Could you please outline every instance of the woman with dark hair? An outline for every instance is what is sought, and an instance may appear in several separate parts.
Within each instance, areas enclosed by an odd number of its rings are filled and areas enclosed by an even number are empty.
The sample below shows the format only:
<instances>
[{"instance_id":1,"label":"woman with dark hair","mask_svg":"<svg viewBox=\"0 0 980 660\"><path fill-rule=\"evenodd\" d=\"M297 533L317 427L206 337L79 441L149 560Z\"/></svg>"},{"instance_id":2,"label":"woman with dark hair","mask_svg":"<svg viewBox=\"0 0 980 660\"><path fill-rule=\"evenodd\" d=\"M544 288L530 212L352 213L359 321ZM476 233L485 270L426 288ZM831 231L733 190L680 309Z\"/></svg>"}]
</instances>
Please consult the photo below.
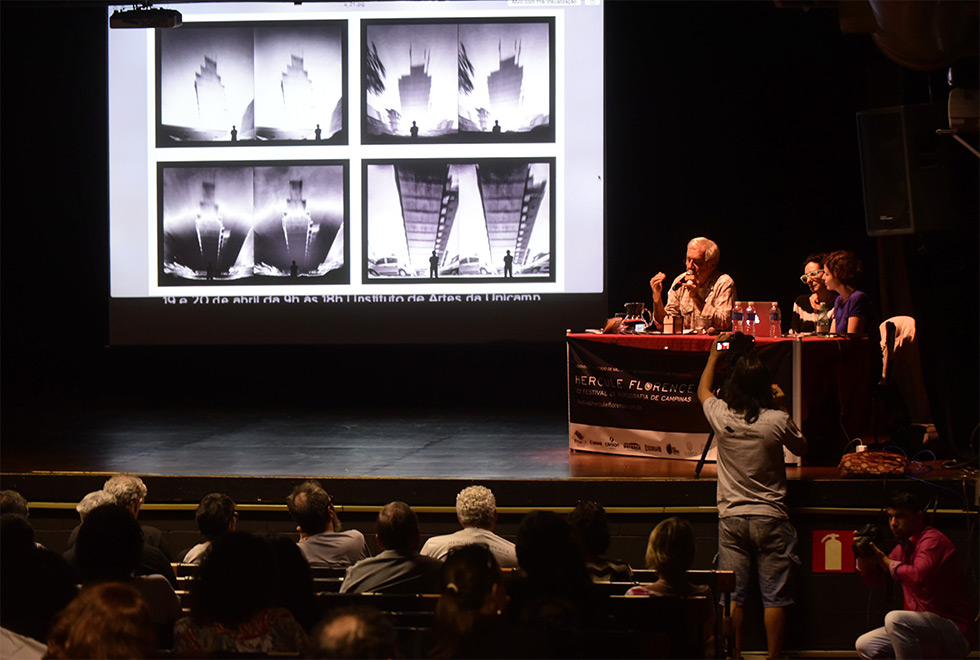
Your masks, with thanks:
<instances>
[{"instance_id":1,"label":"woman with dark hair","mask_svg":"<svg viewBox=\"0 0 980 660\"><path fill-rule=\"evenodd\" d=\"M785 608L794 602L794 576L800 562L796 554L796 531L789 521L786 499L787 487L784 448L796 455L805 454L807 442L786 409L783 391L772 382L765 366L753 352L738 357L719 399L713 391L715 369L721 354L718 345L730 338L730 333L723 333L713 345L699 383L698 396L714 435L717 451L717 499L719 522L718 569L735 571L736 582L731 617L735 635L734 657L739 657L742 639L743 604L749 591L749 580L755 566L764 609L769 657L782 657L786 620Z\"/></svg>"},{"instance_id":2,"label":"woman with dark hair","mask_svg":"<svg viewBox=\"0 0 980 660\"><path fill-rule=\"evenodd\" d=\"M593 582L607 583L612 582L629 582L633 580L632 572L627 562L617 559L611 559L604 556L610 545L611 536L605 509L594 501L580 501L569 516L569 520L572 536L578 545L586 562L587 569Z\"/></svg>"},{"instance_id":3,"label":"woman with dark hair","mask_svg":"<svg viewBox=\"0 0 980 660\"><path fill-rule=\"evenodd\" d=\"M465 658L482 657L535 658L547 655L548 647L537 633L522 626L509 623L503 617L508 601L501 570L494 555L486 546L475 544L452 548L441 570L444 587L436 607L432 633L432 639L427 658Z\"/></svg>"},{"instance_id":4,"label":"woman with dark hair","mask_svg":"<svg viewBox=\"0 0 980 660\"><path fill-rule=\"evenodd\" d=\"M102 582L84 588L78 595L59 615L48 638L46 658L68 658L139 659L156 657L157 641L148 607L139 592L129 584L114 582Z\"/></svg>"},{"instance_id":5,"label":"woman with dark hair","mask_svg":"<svg viewBox=\"0 0 980 660\"><path fill-rule=\"evenodd\" d=\"M869 297L862 291L856 288L863 273L863 267L860 260L851 251L835 251L825 258L823 278L826 288L839 294L834 303L834 317L831 327L831 333L854 335L867 334L869 328L875 327L873 306Z\"/></svg>"},{"instance_id":6,"label":"woman with dark hair","mask_svg":"<svg viewBox=\"0 0 980 660\"><path fill-rule=\"evenodd\" d=\"M272 549L263 539L241 532L229 532L214 542L211 551L203 562L198 580L194 586L191 616L179 619L174 628L175 651L179 657L201 657L212 654L233 653L268 653L273 652L300 653L306 650L306 634L292 614L284 608L274 606L277 590L277 571Z\"/></svg>"},{"instance_id":7,"label":"woman with dark hair","mask_svg":"<svg viewBox=\"0 0 980 660\"><path fill-rule=\"evenodd\" d=\"M829 316L833 319L833 305L838 293L828 289L823 279L826 255L822 253L816 253L807 257L803 264L803 273L800 279L809 289L809 294L802 294L794 301L791 318L790 333L795 334L815 332L817 318L821 303L826 303Z\"/></svg>"},{"instance_id":8,"label":"woman with dark hair","mask_svg":"<svg viewBox=\"0 0 980 660\"><path fill-rule=\"evenodd\" d=\"M238 516L235 503L228 495L221 493L210 493L202 499L195 513L195 520L200 531L205 540L186 551L183 555L183 563L200 564L210 549L213 542L222 535L235 529Z\"/></svg>"}]
</instances>

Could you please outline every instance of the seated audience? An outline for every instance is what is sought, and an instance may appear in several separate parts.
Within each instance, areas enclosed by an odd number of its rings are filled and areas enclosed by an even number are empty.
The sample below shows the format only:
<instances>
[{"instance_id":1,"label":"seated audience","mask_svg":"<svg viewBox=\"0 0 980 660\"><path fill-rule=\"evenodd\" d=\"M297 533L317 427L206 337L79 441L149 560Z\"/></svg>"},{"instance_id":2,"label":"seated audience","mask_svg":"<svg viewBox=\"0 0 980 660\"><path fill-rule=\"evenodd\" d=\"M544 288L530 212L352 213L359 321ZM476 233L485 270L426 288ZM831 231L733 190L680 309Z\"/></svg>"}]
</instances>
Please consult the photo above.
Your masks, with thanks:
<instances>
[{"instance_id":1,"label":"seated audience","mask_svg":"<svg viewBox=\"0 0 980 660\"><path fill-rule=\"evenodd\" d=\"M695 553L695 537L693 527L685 520L675 516L658 523L650 535L646 552L646 567L657 571L658 580L653 583L644 583L629 589L625 595L633 596L676 597L705 596L704 607L697 612L689 612L689 617L693 614L695 619L689 622L697 628L697 637L704 645L706 651L713 650L715 616L714 599L710 586L690 584L686 574L693 564Z\"/></svg>"},{"instance_id":2,"label":"seated audience","mask_svg":"<svg viewBox=\"0 0 980 660\"><path fill-rule=\"evenodd\" d=\"M170 583L160 574L137 575L144 549L141 527L129 511L119 506L110 504L99 507L88 513L79 531L74 552L82 582L86 585L107 581L128 583L139 591L148 609L151 621L158 627L160 641L165 644L169 643L171 627L180 614L180 602Z\"/></svg>"},{"instance_id":3,"label":"seated audience","mask_svg":"<svg viewBox=\"0 0 980 660\"><path fill-rule=\"evenodd\" d=\"M811 333L816 331L816 323L821 302L826 304L829 317L833 319L834 302L837 297L837 293L828 289L823 277L826 254L819 253L808 256L803 265L802 282L809 288L809 293L800 295L794 302L791 315L790 330L791 334Z\"/></svg>"},{"instance_id":4,"label":"seated audience","mask_svg":"<svg viewBox=\"0 0 980 660\"><path fill-rule=\"evenodd\" d=\"M627 562L617 559L610 559L604 556L610 544L611 537L605 510L594 501L580 502L569 516L572 536L580 548L591 578L595 582L627 582L633 580L632 571Z\"/></svg>"},{"instance_id":5,"label":"seated audience","mask_svg":"<svg viewBox=\"0 0 980 660\"><path fill-rule=\"evenodd\" d=\"M0 515L11 513L21 515L26 519L29 518L29 508L27 500L17 491L8 489L0 491Z\"/></svg>"},{"instance_id":6,"label":"seated audience","mask_svg":"<svg viewBox=\"0 0 980 660\"><path fill-rule=\"evenodd\" d=\"M427 658L471 658L475 657L522 658L546 657L550 651L547 644L533 629L508 623L503 615L507 607L507 596L501 571L493 553L485 546L475 544L454 547L448 555L442 569L444 588L436 607L432 632L432 639Z\"/></svg>"},{"instance_id":7,"label":"seated audience","mask_svg":"<svg viewBox=\"0 0 980 660\"><path fill-rule=\"evenodd\" d=\"M13 649L24 647L25 653L37 650L37 645L45 642L55 615L69 603L76 594L76 581L70 568L61 556L36 544L33 529L28 520L19 514L8 513L0 516L0 625L4 630L3 641L4 649L11 648L11 652L0 652L0 657L21 658L20 652L14 653Z\"/></svg>"},{"instance_id":8,"label":"seated audience","mask_svg":"<svg viewBox=\"0 0 980 660\"><path fill-rule=\"evenodd\" d=\"M85 587L58 617L47 642L47 658L75 658L134 659L153 658L157 656L157 640L149 611L139 591L129 584L112 582L104 582Z\"/></svg>"},{"instance_id":9,"label":"seated audience","mask_svg":"<svg viewBox=\"0 0 980 660\"><path fill-rule=\"evenodd\" d=\"M850 251L835 251L826 257L823 277L825 285L829 290L839 294L834 303L834 318L831 325L831 332L836 334L861 335L867 334L870 329L877 329L878 323L870 297L863 291L856 289L864 270L859 259Z\"/></svg>"},{"instance_id":10,"label":"seated audience","mask_svg":"<svg viewBox=\"0 0 980 660\"><path fill-rule=\"evenodd\" d=\"M257 653L303 653L306 648L306 633L288 610L274 605L276 594L275 562L271 547L260 538L241 532L229 532L217 540L202 564L199 577L194 586L190 616L179 619L174 627L174 648L178 657L200 658L206 655L219 655Z\"/></svg>"},{"instance_id":11,"label":"seated audience","mask_svg":"<svg viewBox=\"0 0 980 660\"><path fill-rule=\"evenodd\" d=\"M110 494L103 490L97 490L89 493L82 498L75 508L80 517L80 521L83 522L88 513L98 507L108 504L115 504L115 498ZM74 540L71 541L73 546Z\"/></svg>"},{"instance_id":12,"label":"seated audience","mask_svg":"<svg viewBox=\"0 0 980 660\"><path fill-rule=\"evenodd\" d=\"M316 590L312 570L296 543L289 537L282 535L267 535L264 540L270 547L274 557L278 579L278 586L275 604L290 611L306 632L310 631L319 619L321 614L316 598Z\"/></svg>"},{"instance_id":13,"label":"seated audience","mask_svg":"<svg viewBox=\"0 0 980 660\"><path fill-rule=\"evenodd\" d=\"M183 556L183 563L200 564L203 558L210 550L211 544L226 532L235 531L237 520L237 514L234 500L222 493L212 493L203 497L195 514L195 520L200 531L205 540L189 549Z\"/></svg>"},{"instance_id":14,"label":"seated audience","mask_svg":"<svg viewBox=\"0 0 980 660\"><path fill-rule=\"evenodd\" d=\"M734 281L730 276L719 271L720 251L716 243L704 237L697 237L688 242L686 256L686 271L673 279L667 294L667 304L663 304L662 295L665 273L659 272L650 281L653 300L653 316L656 326L662 329L665 316L683 316L685 330L696 329L699 317L707 318L709 331L717 332L731 328L731 313L736 296Z\"/></svg>"},{"instance_id":15,"label":"seated audience","mask_svg":"<svg viewBox=\"0 0 980 660\"><path fill-rule=\"evenodd\" d=\"M491 490L483 486L474 485L463 489L457 496L456 501L457 518L463 529L451 534L431 537L426 541L421 550L421 554L443 560L454 547L472 544L480 544L488 547L494 555L499 566L507 568L518 567L515 544L499 536L493 532L497 519L496 500Z\"/></svg>"},{"instance_id":16,"label":"seated audience","mask_svg":"<svg viewBox=\"0 0 980 660\"><path fill-rule=\"evenodd\" d=\"M378 514L376 540L382 551L377 556L365 558L348 568L340 592L345 593L388 592L393 593L439 593L441 589L440 571L442 563L436 559L418 554L420 539L417 515L406 503L397 501L385 505Z\"/></svg>"},{"instance_id":17,"label":"seated audience","mask_svg":"<svg viewBox=\"0 0 980 660\"><path fill-rule=\"evenodd\" d=\"M506 585L510 598L508 610L510 621L536 627L547 636L552 653L560 657L583 657L584 634L601 626L608 611L606 595L592 582L580 552L573 541L566 517L550 511L533 511L524 518L518 531L517 554L523 574L512 578Z\"/></svg>"},{"instance_id":18,"label":"seated audience","mask_svg":"<svg viewBox=\"0 0 980 660\"><path fill-rule=\"evenodd\" d=\"M343 659L389 659L398 657L398 640L396 632L391 623L380 611L367 607L336 608L316 627L310 636L308 658Z\"/></svg>"},{"instance_id":19,"label":"seated audience","mask_svg":"<svg viewBox=\"0 0 980 660\"><path fill-rule=\"evenodd\" d=\"M345 568L370 555L364 536L357 530L343 530L331 498L317 481L305 481L294 488L286 500L289 512L296 524L300 534L299 547L312 567Z\"/></svg>"}]
</instances>

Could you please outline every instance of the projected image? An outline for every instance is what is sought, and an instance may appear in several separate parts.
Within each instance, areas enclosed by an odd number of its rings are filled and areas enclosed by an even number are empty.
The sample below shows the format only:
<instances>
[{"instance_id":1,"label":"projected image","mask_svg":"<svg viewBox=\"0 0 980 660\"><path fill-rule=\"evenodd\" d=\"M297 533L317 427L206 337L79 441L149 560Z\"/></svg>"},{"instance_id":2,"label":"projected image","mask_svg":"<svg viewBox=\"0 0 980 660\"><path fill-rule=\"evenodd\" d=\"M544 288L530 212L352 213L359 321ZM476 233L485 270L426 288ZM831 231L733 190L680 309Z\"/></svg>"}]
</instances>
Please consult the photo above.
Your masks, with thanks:
<instances>
[{"instance_id":1,"label":"projected image","mask_svg":"<svg viewBox=\"0 0 980 660\"><path fill-rule=\"evenodd\" d=\"M346 174L344 165L291 166L162 166L160 170L162 250L160 285L171 285L204 282L211 284L224 282L247 283L278 282L289 279L302 283L346 282L349 278L347 271L344 223L346 208L345 190Z\"/></svg>"},{"instance_id":2,"label":"projected image","mask_svg":"<svg viewBox=\"0 0 980 660\"><path fill-rule=\"evenodd\" d=\"M552 260L554 232L551 201L552 161L488 159L460 164L444 161L404 161L366 164L365 233L367 237L364 282L438 280L461 281L509 279L553 282Z\"/></svg>"},{"instance_id":3,"label":"projected image","mask_svg":"<svg viewBox=\"0 0 980 660\"><path fill-rule=\"evenodd\" d=\"M364 92L362 140L367 143L484 142L554 142L553 112L554 82L551 39L553 25L551 21L530 22L426 23L364 23L362 43L362 85Z\"/></svg>"},{"instance_id":4,"label":"projected image","mask_svg":"<svg viewBox=\"0 0 980 660\"><path fill-rule=\"evenodd\" d=\"M159 146L198 145L220 143L308 143L337 144L346 143L344 99L346 21L295 24L266 24L255 27L213 24L185 25L179 30L160 30L157 42L158 84L158 118L157 141Z\"/></svg>"}]
</instances>

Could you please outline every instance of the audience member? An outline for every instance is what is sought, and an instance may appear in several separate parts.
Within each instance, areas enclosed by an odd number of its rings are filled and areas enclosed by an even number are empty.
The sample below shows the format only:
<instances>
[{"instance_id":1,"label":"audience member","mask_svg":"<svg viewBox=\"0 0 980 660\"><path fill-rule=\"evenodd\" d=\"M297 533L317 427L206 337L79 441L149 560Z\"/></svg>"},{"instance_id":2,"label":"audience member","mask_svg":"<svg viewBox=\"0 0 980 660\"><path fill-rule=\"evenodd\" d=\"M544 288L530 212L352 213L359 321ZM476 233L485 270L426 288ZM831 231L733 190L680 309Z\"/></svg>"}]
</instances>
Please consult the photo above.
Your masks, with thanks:
<instances>
[{"instance_id":1,"label":"audience member","mask_svg":"<svg viewBox=\"0 0 980 660\"><path fill-rule=\"evenodd\" d=\"M85 587L58 617L47 642L47 658L80 658L133 659L154 658L157 654L157 640L148 607L139 591L129 584L112 582L104 582Z\"/></svg>"},{"instance_id":2,"label":"audience member","mask_svg":"<svg viewBox=\"0 0 980 660\"><path fill-rule=\"evenodd\" d=\"M294 488L287 498L287 507L300 532L299 547L312 567L345 568L371 555L362 533L357 530L343 530L331 498L317 481L305 481Z\"/></svg>"},{"instance_id":3,"label":"audience member","mask_svg":"<svg viewBox=\"0 0 980 660\"><path fill-rule=\"evenodd\" d=\"M389 659L398 657L398 640L396 632L387 617L377 610L367 607L351 607L334 609L316 627L310 636L308 657L326 659Z\"/></svg>"},{"instance_id":4,"label":"audience member","mask_svg":"<svg viewBox=\"0 0 980 660\"><path fill-rule=\"evenodd\" d=\"M715 332L731 328L731 312L736 296L735 284L732 278L717 269L720 258L720 250L714 242L704 237L697 237L688 242L686 256L686 272L674 278L668 292L666 307L662 299L664 272L657 273L650 281L653 298L653 314L656 325L662 328L665 316L681 316L684 320L684 329L695 329L699 318L705 318L709 328L713 328Z\"/></svg>"},{"instance_id":5,"label":"audience member","mask_svg":"<svg viewBox=\"0 0 980 660\"><path fill-rule=\"evenodd\" d=\"M851 251L836 251L827 256L824 265L823 281L828 289L839 294L834 303L834 318L831 325L831 332L839 334L862 335L879 326L871 300L866 293L856 288L864 271L861 262Z\"/></svg>"},{"instance_id":6,"label":"audience member","mask_svg":"<svg viewBox=\"0 0 980 660\"><path fill-rule=\"evenodd\" d=\"M179 657L199 658L208 655L259 653L303 653L306 647L306 634L291 613L284 608L275 606L276 570L272 549L263 539L238 531L228 533L214 542L211 551L202 563L199 579L195 582L190 616L179 619L174 627L174 649Z\"/></svg>"},{"instance_id":7,"label":"audience member","mask_svg":"<svg viewBox=\"0 0 980 660\"><path fill-rule=\"evenodd\" d=\"M491 550L479 544L454 547L449 553L442 568L444 589L437 604L433 622L432 639L427 657L436 658L533 658L548 656L549 649L543 638L530 628L508 623L503 615L507 607L507 596L501 571Z\"/></svg>"},{"instance_id":8,"label":"audience member","mask_svg":"<svg viewBox=\"0 0 980 660\"><path fill-rule=\"evenodd\" d=\"M385 505L378 514L376 540L382 551L377 556L365 558L348 568L340 592L345 593L385 592L400 593L438 593L441 589L440 569L442 564L439 560L418 554L420 539L417 515L406 503L397 501Z\"/></svg>"},{"instance_id":9,"label":"audience member","mask_svg":"<svg viewBox=\"0 0 980 660\"><path fill-rule=\"evenodd\" d=\"M137 575L145 547L142 538L142 529L128 510L113 504L95 508L87 514L79 532L74 552L82 582L87 585L105 581L129 583L139 591L148 608L151 620L158 628L158 634L161 642L168 646L171 627L180 614L180 602L171 584L160 574Z\"/></svg>"},{"instance_id":10,"label":"audience member","mask_svg":"<svg viewBox=\"0 0 980 660\"><path fill-rule=\"evenodd\" d=\"M97 490L89 493L82 498L75 508L80 517L80 521L83 522L88 513L98 507L108 504L115 504L115 498L104 490Z\"/></svg>"},{"instance_id":11,"label":"audience member","mask_svg":"<svg viewBox=\"0 0 980 660\"><path fill-rule=\"evenodd\" d=\"M858 570L867 585L876 586L884 584L886 575L902 586L905 609L889 611L885 616L884 625L859 637L855 645L860 658L964 658L977 638L977 625L967 589L968 584L960 558L952 542L941 532L925 523L924 506L911 492L896 492L889 497L886 510L890 529L899 542L887 556L872 541L865 552L860 552L857 561Z\"/></svg>"},{"instance_id":12,"label":"audience member","mask_svg":"<svg viewBox=\"0 0 980 660\"><path fill-rule=\"evenodd\" d=\"M786 619L785 608L793 603L795 570L800 562L796 555L797 534L789 519L786 501L787 485L783 447L797 455L805 453L808 444L786 409L782 390L772 383L769 373L754 351L737 358L719 399L712 390L716 365L720 355L718 344L731 336L724 332L713 345L699 383L698 396L713 432L717 449L717 498L719 521L719 569L735 571L736 583L731 616L735 635L734 658L741 654L743 607L749 588L748 580L756 567L764 607L769 657L782 658Z\"/></svg>"},{"instance_id":13,"label":"audience member","mask_svg":"<svg viewBox=\"0 0 980 660\"><path fill-rule=\"evenodd\" d=\"M457 519L464 528L451 534L431 537L426 541L421 550L420 554L444 560L453 547L474 544L480 544L488 547L501 567L513 568L518 566L515 544L499 536L493 532L497 519L496 500L491 490L483 486L475 485L463 489L458 494L456 500Z\"/></svg>"},{"instance_id":14,"label":"audience member","mask_svg":"<svg viewBox=\"0 0 980 660\"><path fill-rule=\"evenodd\" d=\"M569 517L572 536L580 548L591 578L595 583L633 581L632 570L627 562L619 559L611 559L604 556L610 544L611 536L605 510L601 505L590 501L580 501Z\"/></svg>"},{"instance_id":15,"label":"audience member","mask_svg":"<svg viewBox=\"0 0 980 660\"><path fill-rule=\"evenodd\" d=\"M290 611L306 632L310 631L320 618L320 610L316 598L316 591L312 569L295 542L290 537L279 535L268 535L265 539L272 551L276 565L276 572L278 579L275 604Z\"/></svg>"},{"instance_id":16,"label":"audience member","mask_svg":"<svg viewBox=\"0 0 980 660\"><path fill-rule=\"evenodd\" d=\"M14 490L2 490L0 493L0 515L11 513L20 515L25 518L29 518L29 508L27 500L18 492Z\"/></svg>"},{"instance_id":17,"label":"audience member","mask_svg":"<svg viewBox=\"0 0 980 660\"><path fill-rule=\"evenodd\" d=\"M132 475L116 475L107 480L102 489L110 495L115 503L130 511L131 515L136 519L148 493L146 486L140 478ZM167 565L173 562L173 556L166 542L162 533L158 528L147 525L142 525L145 546L158 550ZM147 551L144 559L152 563L145 564L142 571L147 573L159 571L160 565L155 552ZM74 546L79 528L75 527L70 535L67 544L69 550ZM168 572L172 575L172 570Z\"/></svg>"},{"instance_id":18,"label":"audience member","mask_svg":"<svg viewBox=\"0 0 980 660\"><path fill-rule=\"evenodd\" d=\"M591 580L580 552L573 541L566 517L550 511L533 511L524 518L518 531L517 554L523 574L512 578L506 585L509 597L509 619L513 622L537 627L548 638L552 653L558 657L584 657L584 634L601 626L608 609L607 597Z\"/></svg>"},{"instance_id":19,"label":"audience member","mask_svg":"<svg viewBox=\"0 0 980 660\"><path fill-rule=\"evenodd\" d=\"M819 253L808 256L804 261L801 281L809 288L809 293L800 295L794 302L791 317L790 330L791 334L811 333L816 331L816 323L821 303L826 304L829 317L833 319L834 302L837 297L836 292L829 290L823 278L826 255Z\"/></svg>"},{"instance_id":20,"label":"audience member","mask_svg":"<svg viewBox=\"0 0 980 660\"><path fill-rule=\"evenodd\" d=\"M212 493L203 497L195 513L195 518L198 528L205 540L191 548L183 554L183 563L200 564L202 560L210 550L212 543L224 534L235 530L238 515L235 503L230 497L222 493Z\"/></svg>"},{"instance_id":21,"label":"audience member","mask_svg":"<svg viewBox=\"0 0 980 660\"><path fill-rule=\"evenodd\" d=\"M23 641L22 637L30 638L39 644L46 640L55 615L70 602L76 593L76 581L69 566L61 556L36 544L33 529L29 521L19 514L8 513L0 516L0 626L11 634L4 633L4 645L24 646L26 652L37 645ZM17 654L3 652L0 657L21 657Z\"/></svg>"},{"instance_id":22,"label":"audience member","mask_svg":"<svg viewBox=\"0 0 980 660\"><path fill-rule=\"evenodd\" d=\"M645 558L647 568L657 571L657 582L643 583L627 590L627 596L680 597L702 596L706 598L698 612L689 612L699 641L707 651L712 649L715 618L714 598L710 587L703 585L694 585L688 580L687 572L693 564L695 553L695 537L693 528L689 522L681 518L671 517L659 523L650 534Z\"/></svg>"}]
</instances>

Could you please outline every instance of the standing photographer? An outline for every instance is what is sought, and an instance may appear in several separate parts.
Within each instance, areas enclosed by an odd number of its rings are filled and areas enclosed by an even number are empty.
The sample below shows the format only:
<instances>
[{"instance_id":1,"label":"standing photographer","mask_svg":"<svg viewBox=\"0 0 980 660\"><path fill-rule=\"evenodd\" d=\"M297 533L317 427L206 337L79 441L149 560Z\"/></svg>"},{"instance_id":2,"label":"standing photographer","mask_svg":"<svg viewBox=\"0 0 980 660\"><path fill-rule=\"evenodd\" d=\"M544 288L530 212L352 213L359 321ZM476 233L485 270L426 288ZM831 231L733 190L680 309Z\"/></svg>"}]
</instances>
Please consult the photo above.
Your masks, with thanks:
<instances>
[{"instance_id":1,"label":"standing photographer","mask_svg":"<svg viewBox=\"0 0 980 660\"><path fill-rule=\"evenodd\" d=\"M798 456L805 453L808 444L785 407L783 392L771 380L767 369L752 349L752 339L740 333L723 333L713 345L699 384L698 395L717 443L717 500L719 512L719 570L734 570L736 582L731 615L735 638L734 658L741 657L743 606L748 590L752 563L757 564L759 586L765 611L764 617L769 658L782 658L786 621L785 608L794 602L794 579L799 560L796 554L797 537L785 503L787 488L783 446ZM736 358L719 400L712 391L715 369L720 356L727 353L720 346L730 346L729 352Z\"/></svg>"},{"instance_id":2,"label":"standing photographer","mask_svg":"<svg viewBox=\"0 0 980 660\"><path fill-rule=\"evenodd\" d=\"M856 543L857 567L865 583L873 587L883 583L885 572L902 585L905 609L889 611L884 618L884 626L866 633L856 640L856 649L861 658L963 658L970 651L970 639L976 635L976 626L967 591L967 580L955 548L949 538L924 522L924 505L909 492L896 492L889 497L886 510L891 531L900 542L887 556L872 542Z\"/></svg>"}]
</instances>

